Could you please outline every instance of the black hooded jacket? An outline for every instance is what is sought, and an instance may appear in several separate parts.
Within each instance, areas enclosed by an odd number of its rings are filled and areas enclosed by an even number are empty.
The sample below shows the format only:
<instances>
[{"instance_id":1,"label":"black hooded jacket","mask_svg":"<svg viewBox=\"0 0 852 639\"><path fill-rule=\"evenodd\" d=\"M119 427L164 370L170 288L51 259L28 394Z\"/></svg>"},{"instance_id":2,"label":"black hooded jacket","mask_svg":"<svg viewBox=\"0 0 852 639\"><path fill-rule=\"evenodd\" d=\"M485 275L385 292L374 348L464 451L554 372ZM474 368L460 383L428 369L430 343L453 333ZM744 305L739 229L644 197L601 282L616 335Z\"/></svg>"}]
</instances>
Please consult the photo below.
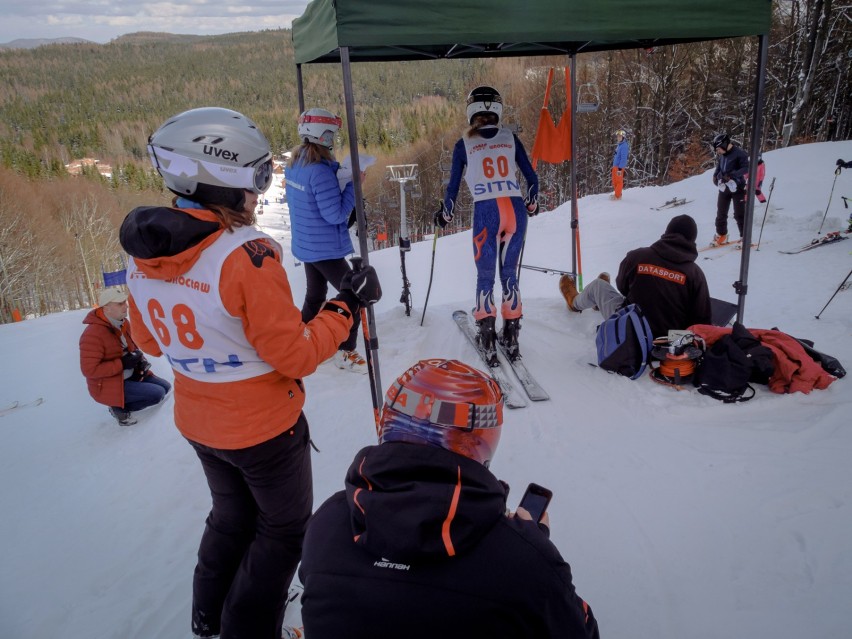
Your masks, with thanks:
<instances>
[{"instance_id":1,"label":"black hooded jacket","mask_svg":"<svg viewBox=\"0 0 852 639\"><path fill-rule=\"evenodd\" d=\"M570 568L546 535L545 529L531 522L505 516L506 493L502 484L481 464L441 448L411 443L387 443L360 450L346 475L346 490L333 495L319 508L308 524L299 576L305 588L302 599L302 615L306 636L312 639L378 639L402 637L409 639L468 639L476 636L490 639L549 638L585 639L599 637L592 610L575 594Z\"/></svg>"},{"instance_id":2,"label":"black hooded jacket","mask_svg":"<svg viewBox=\"0 0 852 639\"><path fill-rule=\"evenodd\" d=\"M658 337L666 336L669 329L685 329L694 324L711 324L711 307L709 291L704 273L695 262L697 255L696 244L678 233L667 233L649 247L642 247L629 252L621 263L616 281L618 289L626 298L627 303L638 303L647 317L653 336Z\"/></svg>"},{"instance_id":3,"label":"black hooded jacket","mask_svg":"<svg viewBox=\"0 0 852 639\"><path fill-rule=\"evenodd\" d=\"M731 148L722 155L717 157L717 163L712 177L714 185L733 179L739 188L744 188L746 181L746 175L749 169L749 161L748 154L741 148L735 144L731 144Z\"/></svg>"}]
</instances>

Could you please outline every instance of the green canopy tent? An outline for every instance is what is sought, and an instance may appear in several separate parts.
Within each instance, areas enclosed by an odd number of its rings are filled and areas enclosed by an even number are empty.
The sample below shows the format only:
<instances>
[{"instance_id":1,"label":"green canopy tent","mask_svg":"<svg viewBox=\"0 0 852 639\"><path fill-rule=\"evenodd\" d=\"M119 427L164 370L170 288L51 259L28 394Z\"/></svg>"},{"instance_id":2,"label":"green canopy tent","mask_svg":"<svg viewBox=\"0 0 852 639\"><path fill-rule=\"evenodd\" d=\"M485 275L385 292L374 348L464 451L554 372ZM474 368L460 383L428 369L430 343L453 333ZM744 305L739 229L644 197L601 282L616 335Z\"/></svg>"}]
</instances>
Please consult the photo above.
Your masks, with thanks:
<instances>
[{"instance_id":1,"label":"green canopy tent","mask_svg":"<svg viewBox=\"0 0 852 639\"><path fill-rule=\"evenodd\" d=\"M468 0L417 2L402 0L313 0L293 23L292 33L297 71L300 110L304 110L301 64L341 62L349 139L354 175L360 174L351 72L351 62L421 60L458 58L568 55L573 70L577 53L630 48L646 48L677 43L757 35L758 46L750 152L752 158L759 156L761 120L767 51L772 9L770 0L616 0ZM749 261L754 200L748 197L739 280L733 284L738 296L738 321L743 321ZM371 307L368 311L368 326L371 338L367 347L375 409L382 404L374 320ZM366 231L360 182L354 180L361 256L368 263ZM572 265L576 272L575 244L578 227L575 166L572 161ZM749 184L756 184L756 163L750 163ZM572 90L572 113L577 114L576 90ZM575 140L572 132L572 158Z\"/></svg>"}]
</instances>

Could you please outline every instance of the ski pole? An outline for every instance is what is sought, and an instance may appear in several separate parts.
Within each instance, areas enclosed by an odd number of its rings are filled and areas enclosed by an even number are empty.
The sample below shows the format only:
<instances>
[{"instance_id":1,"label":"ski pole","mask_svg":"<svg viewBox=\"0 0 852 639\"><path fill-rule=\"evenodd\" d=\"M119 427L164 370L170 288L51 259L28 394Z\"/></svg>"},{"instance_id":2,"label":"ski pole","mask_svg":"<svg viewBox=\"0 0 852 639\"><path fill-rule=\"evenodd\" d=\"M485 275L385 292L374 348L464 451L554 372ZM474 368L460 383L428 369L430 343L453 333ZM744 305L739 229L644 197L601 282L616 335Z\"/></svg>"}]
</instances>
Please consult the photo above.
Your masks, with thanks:
<instances>
[{"instance_id":1,"label":"ski pole","mask_svg":"<svg viewBox=\"0 0 852 639\"><path fill-rule=\"evenodd\" d=\"M516 270L516 284L519 291L520 281L520 277L524 252L525 248L526 236L526 229L524 235L522 242L522 244L519 255L518 264Z\"/></svg>"},{"instance_id":2,"label":"ski pole","mask_svg":"<svg viewBox=\"0 0 852 639\"><path fill-rule=\"evenodd\" d=\"M523 268L546 273L576 275L575 273L549 268L530 265L523 264L520 268Z\"/></svg>"},{"instance_id":3,"label":"ski pole","mask_svg":"<svg viewBox=\"0 0 852 639\"><path fill-rule=\"evenodd\" d=\"M430 276L420 324L421 328L422 327L426 312L433 279L437 239L438 235L438 228L436 227L433 234L432 256L431 259Z\"/></svg>"},{"instance_id":4,"label":"ski pole","mask_svg":"<svg viewBox=\"0 0 852 639\"><path fill-rule=\"evenodd\" d=\"M852 269L850 271L838 287L837 289L819 313L815 317L816 319L820 319L820 316L831 302L838 293L841 290L852 275Z\"/></svg>"},{"instance_id":5,"label":"ski pole","mask_svg":"<svg viewBox=\"0 0 852 639\"><path fill-rule=\"evenodd\" d=\"M841 172L841 167L838 165L835 171L835 177L832 186L827 206L820 226L817 235L820 235L829 209L837 179Z\"/></svg>"},{"instance_id":6,"label":"ski pole","mask_svg":"<svg viewBox=\"0 0 852 639\"><path fill-rule=\"evenodd\" d=\"M375 423L377 436L379 434L380 426L380 411L379 398L380 388L379 369L374 365L373 356L373 349L378 347L377 341L374 341L370 334L369 319L366 307L362 306L360 310L363 335L365 346L365 357L367 364L371 389L371 397L373 405ZM357 256L350 258L354 271L358 271L362 268L363 258Z\"/></svg>"},{"instance_id":7,"label":"ski pole","mask_svg":"<svg viewBox=\"0 0 852 639\"><path fill-rule=\"evenodd\" d=\"M769 205L774 187L775 178L774 176L770 185L770 189L769 194L767 198L765 210L760 230L759 237L755 250L759 250L760 243L764 226L766 219Z\"/></svg>"}]
</instances>

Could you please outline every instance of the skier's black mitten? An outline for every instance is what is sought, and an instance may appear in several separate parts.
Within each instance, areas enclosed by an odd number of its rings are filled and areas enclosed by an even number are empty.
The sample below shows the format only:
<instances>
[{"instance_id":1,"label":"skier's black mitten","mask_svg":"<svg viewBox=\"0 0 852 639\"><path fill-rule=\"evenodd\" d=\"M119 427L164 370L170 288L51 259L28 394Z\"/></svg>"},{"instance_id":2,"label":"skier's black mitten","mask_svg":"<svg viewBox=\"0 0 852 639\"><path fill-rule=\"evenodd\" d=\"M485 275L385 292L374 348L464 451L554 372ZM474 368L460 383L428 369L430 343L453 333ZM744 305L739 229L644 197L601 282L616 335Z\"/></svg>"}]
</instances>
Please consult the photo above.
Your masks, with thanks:
<instances>
[{"instance_id":1,"label":"skier's black mitten","mask_svg":"<svg viewBox=\"0 0 852 639\"><path fill-rule=\"evenodd\" d=\"M340 294L342 295L348 292L356 296L361 305L369 305L378 302L381 298L382 292L378 276L375 270L372 266L366 266L349 272L344 276L340 286Z\"/></svg>"},{"instance_id":2,"label":"skier's black mitten","mask_svg":"<svg viewBox=\"0 0 852 639\"><path fill-rule=\"evenodd\" d=\"M357 209L353 207L348 220L347 223L347 228L351 228L357 221Z\"/></svg>"},{"instance_id":3,"label":"skier's black mitten","mask_svg":"<svg viewBox=\"0 0 852 639\"><path fill-rule=\"evenodd\" d=\"M355 316L360 312L361 304L359 299L351 289L346 289L340 291L333 301L339 301L344 303L348 308L351 314ZM338 311L340 310L333 305L327 305L323 310L325 310L332 306L332 310Z\"/></svg>"},{"instance_id":4,"label":"skier's black mitten","mask_svg":"<svg viewBox=\"0 0 852 639\"><path fill-rule=\"evenodd\" d=\"M137 350L136 351L125 353L121 358L122 365L124 370L131 370L135 369L137 365L141 360L143 356L141 351Z\"/></svg>"},{"instance_id":5,"label":"skier's black mitten","mask_svg":"<svg viewBox=\"0 0 852 639\"><path fill-rule=\"evenodd\" d=\"M439 207L434 214L434 221L435 225L445 229L448 223L452 221L453 217L452 211L447 209L443 201L441 202Z\"/></svg>"},{"instance_id":6,"label":"skier's black mitten","mask_svg":"<svg viewBox=\"0 0 852 639\"><path fill-rule=\"evenodd\" d=\"M845 161L841 159L838 159L836 163L837 166L841 168L852 168L852 160L848 161Z\"/></svg>"}]
</instances>

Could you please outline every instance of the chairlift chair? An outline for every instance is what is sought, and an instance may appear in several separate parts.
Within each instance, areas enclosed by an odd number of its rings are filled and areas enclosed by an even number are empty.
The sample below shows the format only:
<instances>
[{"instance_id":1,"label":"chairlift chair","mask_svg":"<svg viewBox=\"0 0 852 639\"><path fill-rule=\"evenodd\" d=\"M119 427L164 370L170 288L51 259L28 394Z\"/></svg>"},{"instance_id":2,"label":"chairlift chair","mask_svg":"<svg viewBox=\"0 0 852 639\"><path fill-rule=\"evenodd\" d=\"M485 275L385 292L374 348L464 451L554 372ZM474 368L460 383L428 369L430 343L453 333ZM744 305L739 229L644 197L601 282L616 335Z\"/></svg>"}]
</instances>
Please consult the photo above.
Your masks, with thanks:
<instances>
[{"instance_id":1,"label":"chairlift chair","mask_svg":"<svg viewBox=\"0 0 852 639\"><path fill-rule=\"evenodd\" d=\"M600 103L599 93L597 87L594 83L584 83L578 88L577 95L577 113L588 113L595 112L599 109Z\"/></svg>"}]
</instances>

